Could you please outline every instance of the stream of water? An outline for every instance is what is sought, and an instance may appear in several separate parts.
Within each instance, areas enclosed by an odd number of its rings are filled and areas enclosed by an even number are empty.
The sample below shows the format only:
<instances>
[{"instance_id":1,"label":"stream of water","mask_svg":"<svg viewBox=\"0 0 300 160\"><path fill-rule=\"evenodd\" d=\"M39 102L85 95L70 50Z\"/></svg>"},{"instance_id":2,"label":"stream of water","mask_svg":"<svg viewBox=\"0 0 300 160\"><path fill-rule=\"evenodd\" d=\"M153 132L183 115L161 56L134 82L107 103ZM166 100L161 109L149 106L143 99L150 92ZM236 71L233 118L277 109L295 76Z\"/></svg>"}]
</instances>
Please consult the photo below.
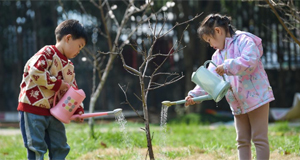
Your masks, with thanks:
<instances>
[{"instance_id":1,"label":"stream of water","mask_svg":"<svg viewBox=\"0 0 300 160\"><path fill-rule=\"evenodd\" d=\"M160 157L159 159L165 160L168 154L167 150L166 150L167 132L167 118L168 106L162 105L161 115L160 128L160 137L159 144L160 152L159 150ZM122 112L115 115L115 118L117 122L120 126L120 130L122 133L123 138L123 142L127 149L132 150L132 143L128 135L128 133L126 129L126 124L127 122ZM135 157L136 160L138 160L142 159L143 156L140 154L136 152Z\"/></svg>"},{"instance_id":2,"label":"stream of water","mask_svg":"<svg viewBox=\"0 0 300 160\"><path fill-rule=\"evenodd\" d=\"M122 133L123 138L123 142L126 147L127 148L131 148L132 146L131 147L131 142L130 142L126 128L126 124L127 122L122 112L117 114L116 113L115 118L117 122L120 126L120 130Z\"/></svg>"},{"instance_id":3,"label":"stream of water","mask_svg":"<svg viewBox=\"0 0 300 160\"><path fill-rule=\"evenodd\" d=\"M167 118L168 106L162 105L161 113L160 130L160 139L159 143L160 149L160 155L161 153L163 157L166 157L168 152L167 153L166 148L167 132Z\"/></svg>"},{"instance_id":4,"label":"stream of water","mask_svg":"<svg viewBox=\"0 0 300 160\"><path fill-rule=\"evenodd\" d=\"M126 124L127 122L122 112L117 114L116 113L115 118L117 122L120 126L120 130L122 133L123 141L124 145L126 148L128 152L132 152L133 153L135 158L133 159L137 160L141 160L143 159L141 154L137 152L136 153L133 149L132 142L128 135L128 133L126 129Z\"/></svg>"}]
</instances>

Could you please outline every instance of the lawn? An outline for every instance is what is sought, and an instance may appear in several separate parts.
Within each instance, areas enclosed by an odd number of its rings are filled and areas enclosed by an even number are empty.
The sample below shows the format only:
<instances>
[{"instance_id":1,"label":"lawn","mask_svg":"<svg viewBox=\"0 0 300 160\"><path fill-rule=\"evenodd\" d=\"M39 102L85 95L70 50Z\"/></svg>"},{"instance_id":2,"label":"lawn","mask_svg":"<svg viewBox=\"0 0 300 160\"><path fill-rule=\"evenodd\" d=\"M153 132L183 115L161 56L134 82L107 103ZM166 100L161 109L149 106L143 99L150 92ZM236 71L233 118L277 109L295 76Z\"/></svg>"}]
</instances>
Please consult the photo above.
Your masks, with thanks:
<instances>
[{"instance_id":1,"label":"lawn","mask_svg":"<svg viewBox=\"0 0 300 160\"><path fill-rule=\"evenodd\" d=\"M235 136L235 128L231 125L219 125L216 127L206 124L200 124L196 122L186 124L186 117L184 121L176 120L168 122L165 130L162 130L159 124L152 124L150 129L153 137L153 148L156 159L237 159ZM108 122L100 119L95 126L96 139L89 138L89 129L86 122L82 124L72 123L66 125L68 140L71 150L67 159L101 159L110 160L145 159L147 152L147 147L145 135L142 129L145 124L130 122L126 123L125 131L116 121ZM271 159L289 160L292 159L300 159L300 126L291 126L286 122L277 123L270 124L269 129L269 138L271 154ZM0 135L0 159L26 159L26 151L23 146L21 134L5 135ZM254 147L252 147L253 153L255 153ZM46 155L44 159L49 159Z\"/></svg>"}]
</instances>

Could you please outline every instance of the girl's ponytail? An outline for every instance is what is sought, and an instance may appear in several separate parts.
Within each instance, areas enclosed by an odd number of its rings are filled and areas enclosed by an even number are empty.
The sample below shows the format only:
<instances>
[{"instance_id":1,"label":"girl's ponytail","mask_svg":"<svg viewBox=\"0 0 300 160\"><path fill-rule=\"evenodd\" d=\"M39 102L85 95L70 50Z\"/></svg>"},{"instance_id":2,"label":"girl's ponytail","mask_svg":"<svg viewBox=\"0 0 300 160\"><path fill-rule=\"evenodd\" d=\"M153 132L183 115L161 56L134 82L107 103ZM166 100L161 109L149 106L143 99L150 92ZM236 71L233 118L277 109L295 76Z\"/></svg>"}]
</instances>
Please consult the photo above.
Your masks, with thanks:
<instances>
[{"instance_id":1,"label":"girl's ponytail","mask_svg":"<svg viewBox=\"0 0 300 160\"><path fill-rule=\"evenodd\" d=\"M226 33L230 33L230 34L232 37L235 33L235 29L231 24L231 17L225 16L223 16L219 14L211 14L206 17L205 18L202 22L200 26L197 30L198 36L202 39L203 39L203 35L214 35L214 28L217 27L222 27L225 29Z\"/></svg>"},{"instance_id":2,"label":"girl's ponytail","mask_svg":"<svg viewBox=\"0 0 300 160\"><path fill-rule=\"evenodd\" d=\"M227 23L228 32L229 32L231 36L235 34L235 29L231 24L231 17L225 16L223 16L224 19Z\"/></svg>"}]
</instances>

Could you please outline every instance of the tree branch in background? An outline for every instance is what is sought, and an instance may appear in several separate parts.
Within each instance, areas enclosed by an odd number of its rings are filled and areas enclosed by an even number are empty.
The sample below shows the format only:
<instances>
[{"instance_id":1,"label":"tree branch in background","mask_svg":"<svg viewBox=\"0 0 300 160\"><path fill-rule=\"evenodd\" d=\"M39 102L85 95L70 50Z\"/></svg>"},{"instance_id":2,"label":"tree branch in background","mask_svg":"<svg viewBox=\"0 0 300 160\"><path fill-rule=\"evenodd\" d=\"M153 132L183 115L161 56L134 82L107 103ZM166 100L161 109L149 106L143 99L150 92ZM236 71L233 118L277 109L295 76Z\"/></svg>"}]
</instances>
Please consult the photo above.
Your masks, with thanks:
<instances>
[{"instance_id":1,"label":"tree branch in background","mask_svg":"<svg viewBox=\"0 0 300 160\"><path fill-rule=\"evenodd\" d=\"M68 19L68 16L63 6L63 4L61 0L59 0L59 3L62 8L62 10L67 19Z\"/></svg>"},{"instance_id":2,"label":"tree branch in background","mask_svg":"<svg viewBox=\"0 0 300 160\"><path fill-rule=\"evenodd\" d=\"M286 31L299 46L300 46L300 42L288 28L279 15L273 5L277 6L275 5L277 5L274 1L268 0L265 1L267 2L269 6L272 10L276 16L279 21ZM295 14L294 14L296 18L297 16L298 20L299 22L299 15ZM272 5L271 3L272 1Z\"/></svg>"},{"instance_id":3,"label":"tree branch in background","mask_svg":"<svg viewBox=\"0 0 300 160\"><path fill-rule=\"evenodd\" d=\"M128 86L127 84L127 88L125 85L124 88L119 84L118 85L124 94L125 96L126 101L121 104L126 104L130 106L132 109L138 116L139 117L145 121L144 119L138 112L131 104L128 100L126 92L127 92ZM126 90L123 89L126 87Z\"/></svg>"}]
</instances>

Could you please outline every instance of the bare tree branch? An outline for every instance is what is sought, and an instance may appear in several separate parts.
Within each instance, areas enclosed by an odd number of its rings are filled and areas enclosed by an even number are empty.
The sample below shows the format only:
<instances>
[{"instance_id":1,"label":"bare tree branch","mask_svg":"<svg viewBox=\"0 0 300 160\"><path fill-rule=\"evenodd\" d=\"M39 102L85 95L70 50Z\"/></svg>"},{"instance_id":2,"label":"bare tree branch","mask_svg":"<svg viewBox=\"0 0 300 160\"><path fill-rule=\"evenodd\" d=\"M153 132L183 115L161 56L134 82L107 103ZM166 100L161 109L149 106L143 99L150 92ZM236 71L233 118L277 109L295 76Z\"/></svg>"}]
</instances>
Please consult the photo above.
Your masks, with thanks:
<instances>
[{"instance_id":1,"label":"bare tree branch","mask_svg":"<svg viewBox=\"0 0 300 160\"><path fill-rule=\"evenodd\" d=\"M132 32L128 34L128 36L127 40L129 40L134 33L136 33L137 30L140 25L146 22L151 19L151 16L155 15L155 17L158 13L162 12L162 8L160 8L157 12L153 13L150 13L152 14L147 17L148 18L143 19L137 23L137 27L133 30L132 31ZM142 11L143 9L146 10L147 6L148 8L150 3L146 4L148 5L143 5L142 9L139 11L133 12L128 15L128 17L129 17L134 14ZM124 41L120 46L121 47L125 46L126 44L125 42L127 41ZM157 21L156 21L155 25L157 24ZM145 12L142 14L145 15ZM157 18L156 16L156 20L157 20ZM156 30L155 28L154 31Z\"/></svg>"},{"instance_id":2,"label":"bare tree branch","mask_svg":"<svg viewBox=\"0 0 300 160\"><path fill-rule=\"evenodd\" d=\"M148 90L148 91L157 89L168 85L176 82L182 79L183 77L184 79L184 75L182 74L181 76L179 75L175 77L168 81L165 81L165 82L161 84L161 83L152 82L150 86L149 86L147 90Z\"/></svg>"},{"instance_id":3,"label":"bare tree branch","mask_svg":"<svg viewBox=\"0 0 300 160\"><path fill-rule=\"evenodd\" d=\"M123 64L124 69L130 73L136 76L140 76L142 74L140 72L133 68L127 65L124 58L122 54L122 52L120 52L120 56Z\"/></svg>"},{"instance_id":4,"label":"bare tree branch","mask_svg":"<svg viewBox=\"0 0 300 160\"><path fill-rule=\"evenodd\" d=\"M164 18L163 24L159 32L158 33L158 37L160 37L160 33L161 34L164 27L166 23L166 18ZM155 34L154 37L155 38L156 38Z\"/></svg>"},{"instance_id":5,"label":"bare tree branch","mask_svg":"<svg viewBox=\"0 0 300 160\"><path fill-rule=\"evenodd\" d=\"M112 45L111 38L109 33L107 24L105 18L106 20L104 12L103 7L107 0L104 1L102 5L101 2L102 4L102 0L99 0L99 4L101 5L95 4L97 3L93 0L90 0L91 3L99 9L101 14L100 14L102 21L105 31L107 40L108 42L109 50L112 51Z\"/></svg>"},{"instance_id":6,"label":"bare tree branch","mask_svg":"<svg viewBox=\"0 0 300 160\"><path fill-rule=\"evenodd\" d=\"M188 23L195 20L197 18L203 14L203 12L199 14L198 14L191 19L184 22L180 23L177 22L174 26L165 33L159 37L162 37L169 33L171 31L178 26Z\"/></svg>"},{"instance_id":7,"label":"bare tree branch","mask_svg":"<svg viewBox=\"0 0 300 160\"><path fill-rule=\"evenodd\" d=\"M161 64L156 68L152 75L152 76L155 75L155 74L160 67L164 64L168 57L165 57L165 58ZM183 34L182 34L179 40L180 41L175 42L179 45L177 46L180 46L183 36ZM169 49L168 55L169 57L171 53L175 45L175 43L170 50ZM189 26L188 24L184 30L185 32ZM179 51L177 50L174 51L175 53Z\"/></svg>"},{"instance_id":8,"label":"bare tree branch","mask_svg":"<svg viewBox=\"0 0 300 160\"><path fill-rule=\"evenodd\" d=\"M115 16L114 15L112 10L107 0L106 3L105 1L108 11L108 13L111 19L112 18L114 21L116 26L119 27L119 24Z\"/></svg>"},{"instance_id":9,"label":"bare tree branch","mask_svg":"<svg viewBox=\"0 0 300 160\"><path fill-rule=\"evenodd\" d=\"M59 0L59 3L62 8L63 12L67 19L68 19L68 16L63 6L63 4L61 0Z\"/></svg>"},{"instance_id":10,"label":"bare tree branch","mask_svg":"<svg viewBox=\"0 0 300 160\"><path fill-rule=\"evenodd\" d=\"M119 84L118 84L120 88L123 92L125 96L126 101L127 102L123 103L129 105L132 109L138 116L139 117L144 121L146 120L135 110L135 109L128 100L126 92L127 91L127 87L125 91L122 86ZM128 88L128 85L127 86Z\"/></svg>"},{"instance_id":11,"label":"bare tree branch","mask_svg":"<svg viewBox=\"0 0 300 160\"><path fill-rule=\"evenodd\" d=\"M86 47L83 48L83 53L89 62L92 63L92 60L89 58L89 56L92 56L93 59L95 59L95 55ZM88 56L88 55L90 55Z\"/></svg>"},{"instance_id":12,"label":"bare tree branch","mask_svg":"<svg viewBox=\"0 0 300 160\"><path fill-rule=\"evenodd\" d=\"M123 67L127 70L131 71L132 72L138 76L142 75L141 74L140 72L133 68L127 65L123 65Z\"/></svg>"},{"instance_id":13,"label":"bare tree branch","mask_svg":"<svg viewBox=\"0 0 300 160\"><path fill-rule=\"evenodd\" d=\"M268 0L266 0L266 1L276 16L279 21L286 31L299 46L300 46L300 42L288 28L285 23L284 23L279 15L273 5L274 4L276 4L273 0L272 2L273 4L270 4L272 3Z\"/></svg>"},{"instance_id":14,"label":"bare tree branch","mask_svg":"<svg viewBox=\"0 0 300 160\"><path fill-rule=\"evenodd\" d=\"M107 55L111 54L118 55L120 53L116 52L107 52L97 51L98 53Z\"/></svg>"},{"instance_id":15,"label":"bare tree branch","mask_svg":"<svg viewBox=\"0 0 300 160\"><path fill-rule=\"evenodd\" d=\"M138 100L142 102L142 100L135 92L134 94L135 96Z\"/></svg>"}]
</instances>

